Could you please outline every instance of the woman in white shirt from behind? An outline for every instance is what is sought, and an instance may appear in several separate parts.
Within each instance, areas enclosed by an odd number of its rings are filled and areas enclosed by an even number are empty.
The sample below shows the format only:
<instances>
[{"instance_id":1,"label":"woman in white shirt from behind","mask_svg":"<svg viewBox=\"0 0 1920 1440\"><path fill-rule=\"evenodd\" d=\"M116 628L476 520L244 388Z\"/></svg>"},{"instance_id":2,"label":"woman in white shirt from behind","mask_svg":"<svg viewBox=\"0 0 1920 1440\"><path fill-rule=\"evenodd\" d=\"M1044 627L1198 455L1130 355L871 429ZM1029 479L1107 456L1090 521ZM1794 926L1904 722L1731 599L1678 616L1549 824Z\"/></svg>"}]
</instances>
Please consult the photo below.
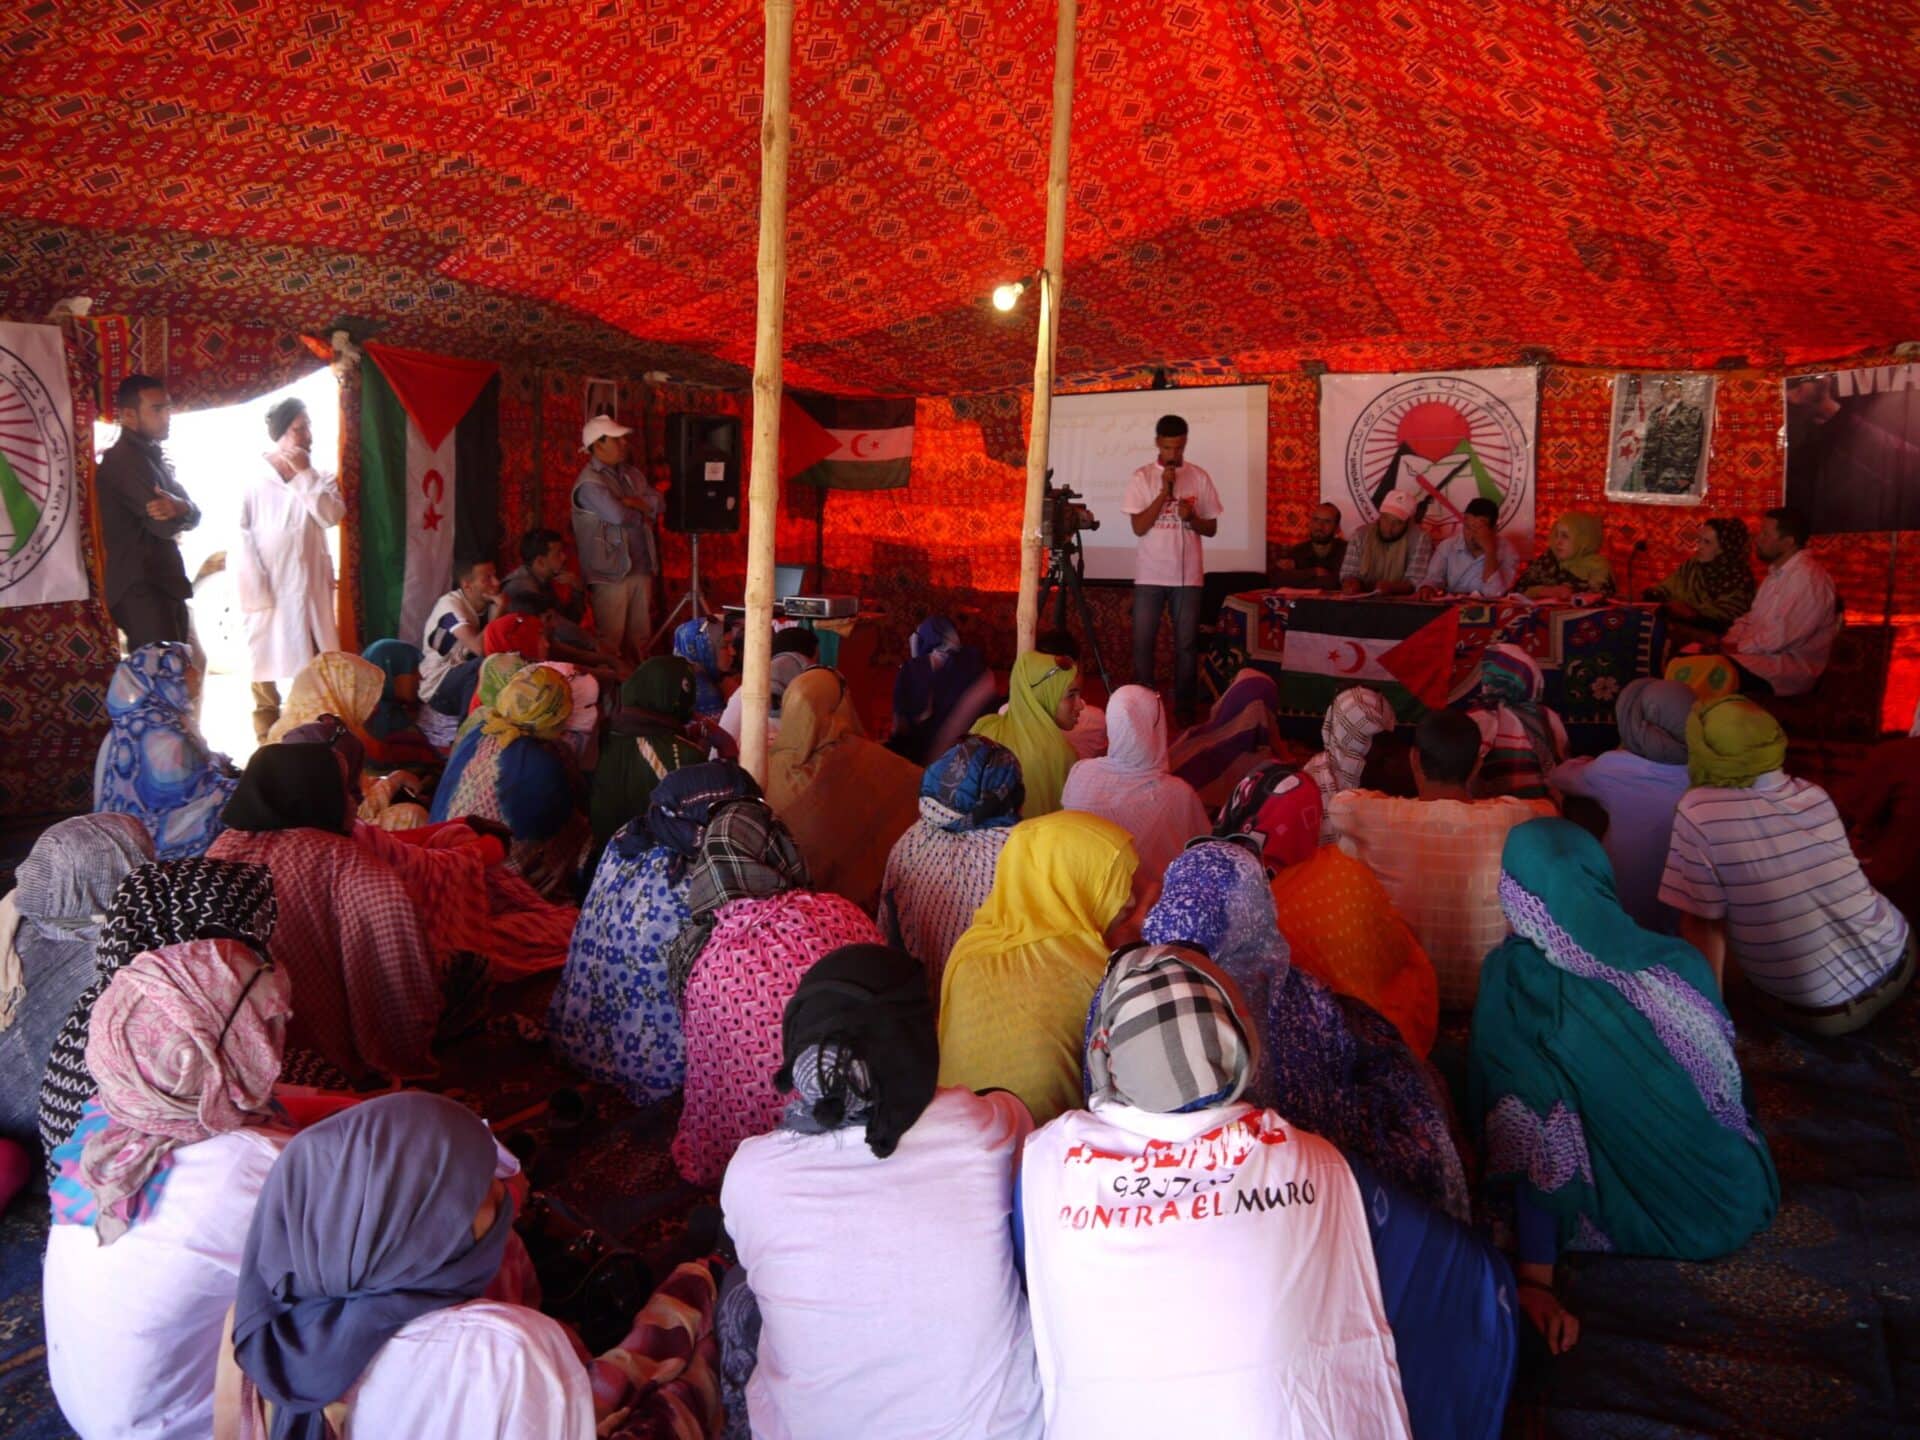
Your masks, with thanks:
<instances>
[{"instance_id":1,"label":"woman in white shirt from behind","mask_svg":"<svg viewBox=\"0 0 1920 1440\"><path fill-rule=\"evenodd\" d=\"M99 1085L72 1137L53 1152L53 1223L42 1279L49 1369L55 1395L69 1424L83 1437L205 1437L211 1428L215 1365L223 1317L233 1299L246 1235L258 1195L287 1136L266 1126L272 1086L280 1071L290 999L289 982L239 939L205 939L142 953L117 974L93 1008L86 1060Z\"/></svg>"},{"instance_id":2,"label":"woman in white shirt from behind","mask_svg":"<svg viewBox=\"0 0 1920 1440\"><path fill-rule=\"evenodd\" d=\"M222 1349L215 1440L321 1440L330 1433L351 1440L591 1440L596 1421L589 1377L558 1322L524 1307L479 1299L498 1271L512 1231L512 1203L496 1173L497 1149L483 1121L450 1099L421 1092L398 1092L361 1103L304 1131L289 1143L264 1190L247 1240L228 1344Z\"/></svg>"},{"instance_id":3,"label":"woman in white shirt from behind","mask_svg":"<svg viewBox=\"0 0 1920 1440\"><path fill-rule=\"evenodd\" d=\"M1013 1095L937 1088L937 1032L923 967L901 951L863 944L834 950L805 975L784 1014L782 1087L798 1092L778 1132L745 1140L729 1163L720 1200L742 1264L729 1278L717 1316L729 1407L742 1403L738 1381L745 1371L744 1402L756 1440L837 1440L854 1436L920 1440L1040 1440L1040 1399L1026 1305L1013 1261L1010 1222L1015 1161L1032 1121Z\"/></svg>"}]
</instances>

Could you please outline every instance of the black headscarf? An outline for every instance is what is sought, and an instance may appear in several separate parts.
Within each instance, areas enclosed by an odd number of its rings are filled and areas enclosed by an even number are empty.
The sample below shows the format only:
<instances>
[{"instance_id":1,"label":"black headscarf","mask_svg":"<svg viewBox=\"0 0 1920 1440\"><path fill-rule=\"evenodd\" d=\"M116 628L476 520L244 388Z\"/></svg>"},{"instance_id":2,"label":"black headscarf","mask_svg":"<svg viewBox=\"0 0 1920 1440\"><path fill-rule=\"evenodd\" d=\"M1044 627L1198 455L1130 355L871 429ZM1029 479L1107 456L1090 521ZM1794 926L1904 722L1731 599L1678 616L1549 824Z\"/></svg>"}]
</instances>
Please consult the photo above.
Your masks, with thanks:
<instances>
[{"instance_id":1,"label":"black headscarf","mask_svg":"<svg viewBox=\"0 0 1920 1440\"><path fill-rule=\"evenodd\" d=\"M351 822L347 816L348 792L340 758L331 747L310 743L282 743L261 747L251 756L239 784L221 815L226 827L248 832L268 832L310 827L338 834L350 834Z\"/></svg>"},{"instance_id":2,"label":"black headscarf","mask_svg":"<svg viewBox=\"0 0 1920 1440\"><path fill-rule=\"evenodd\" d=\"M939 1058L935 1015L928 993L924 968L900 950L877 945L855 945L833 950L808 971L784 1011L782 1033L784 1062L774 1081L779 1090L796 1089L795 1066L805 1064L810 1071L800 1086L813 1128L830 1129L865 1118L867 1143L876 1157L887 1158L930 1103L936 1091Z\"/></svg>"},{"instance_id":3,"label":"black headscarf","mask_svg":"<svg viewBox=\"0 0 1920 1440\"><path fill-rule=\"evenodd\" d=\"M630 823L615 836L613 847L628 859L655 845L672 851L671 878L676 881L685 873L688 865L698 854L712 810L732 800L762 798L762 790L750 774L732 761L708 761L671 772L653 788L644 823Z\"/></svg>"}]
</instances>

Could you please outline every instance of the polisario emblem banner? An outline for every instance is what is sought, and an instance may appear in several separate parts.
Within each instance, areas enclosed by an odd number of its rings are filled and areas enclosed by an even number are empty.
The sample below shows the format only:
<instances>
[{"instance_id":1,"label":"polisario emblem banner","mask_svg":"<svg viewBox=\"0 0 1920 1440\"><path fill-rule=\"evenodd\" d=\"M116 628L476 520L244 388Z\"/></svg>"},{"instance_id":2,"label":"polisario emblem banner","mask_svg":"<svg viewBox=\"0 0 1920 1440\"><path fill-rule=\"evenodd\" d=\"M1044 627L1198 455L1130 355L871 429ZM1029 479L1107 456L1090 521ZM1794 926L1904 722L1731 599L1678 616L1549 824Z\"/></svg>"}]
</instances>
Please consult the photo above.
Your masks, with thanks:
<instances>
[{"instance_id":1,"label":"polisario emblem banner","mask_svg":"<svg viewBox=\"0 0 1920 1440\"><path fill-rule=\"evenodd\" d=\"M71 403L63 335L58 327L0 323L0 608L79 601L89 596L77 504Z\"/></svg>"}]
</instances>

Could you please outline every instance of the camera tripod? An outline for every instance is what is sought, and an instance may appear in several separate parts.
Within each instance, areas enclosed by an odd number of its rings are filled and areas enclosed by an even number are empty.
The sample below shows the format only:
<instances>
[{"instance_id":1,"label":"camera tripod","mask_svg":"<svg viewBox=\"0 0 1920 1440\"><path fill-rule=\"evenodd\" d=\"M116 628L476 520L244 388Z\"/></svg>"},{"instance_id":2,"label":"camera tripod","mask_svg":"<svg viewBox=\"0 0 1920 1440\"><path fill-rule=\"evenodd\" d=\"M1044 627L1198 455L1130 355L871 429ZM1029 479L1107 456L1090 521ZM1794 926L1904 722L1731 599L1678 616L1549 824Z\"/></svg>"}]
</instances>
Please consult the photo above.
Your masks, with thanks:
<instances>
[{"instance_id":1,"label":"camera tripod","mask_svg":"<svg viewBox=\"0 0 1920 1440\"><path fill-rule=\"evenodd\" d=\"M1054 629L1065 629L1067 598L1071 592L1083 631L1087 647L1106 693L1111 695L1113 689L1101 652L1094 620L1084 590L1084 554L1080 534L1075 530L1064 544L1054 543L1059 537L1049 536L1048 566L1039 588L1037 610L1044 612L1050 595L1054 603Z\"/></svg>"}]
</instances>

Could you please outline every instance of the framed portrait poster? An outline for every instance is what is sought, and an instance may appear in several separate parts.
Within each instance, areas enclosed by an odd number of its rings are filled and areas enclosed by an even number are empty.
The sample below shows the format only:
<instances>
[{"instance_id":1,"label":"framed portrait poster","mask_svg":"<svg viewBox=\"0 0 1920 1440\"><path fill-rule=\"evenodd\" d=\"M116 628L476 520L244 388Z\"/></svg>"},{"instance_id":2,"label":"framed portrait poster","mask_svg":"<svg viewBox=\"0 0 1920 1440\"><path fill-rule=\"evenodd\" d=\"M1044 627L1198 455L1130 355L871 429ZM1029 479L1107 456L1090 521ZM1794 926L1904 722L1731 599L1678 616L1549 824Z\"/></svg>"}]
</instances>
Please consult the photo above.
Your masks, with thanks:
<instances>
[{"instance_id":1,"label":"framed portrait poster","mask_svg":"<svg viewBox=\"0 0 1920 1440\"><path fill-rule=\"evenodd\" d=\"M1612 383L1613 398L1606 494L1609 499L1649 504L1698 505L1704 501L1714 422L1717 377L1707 373L1620 373Z\"/></svg>"}]
</instances>

